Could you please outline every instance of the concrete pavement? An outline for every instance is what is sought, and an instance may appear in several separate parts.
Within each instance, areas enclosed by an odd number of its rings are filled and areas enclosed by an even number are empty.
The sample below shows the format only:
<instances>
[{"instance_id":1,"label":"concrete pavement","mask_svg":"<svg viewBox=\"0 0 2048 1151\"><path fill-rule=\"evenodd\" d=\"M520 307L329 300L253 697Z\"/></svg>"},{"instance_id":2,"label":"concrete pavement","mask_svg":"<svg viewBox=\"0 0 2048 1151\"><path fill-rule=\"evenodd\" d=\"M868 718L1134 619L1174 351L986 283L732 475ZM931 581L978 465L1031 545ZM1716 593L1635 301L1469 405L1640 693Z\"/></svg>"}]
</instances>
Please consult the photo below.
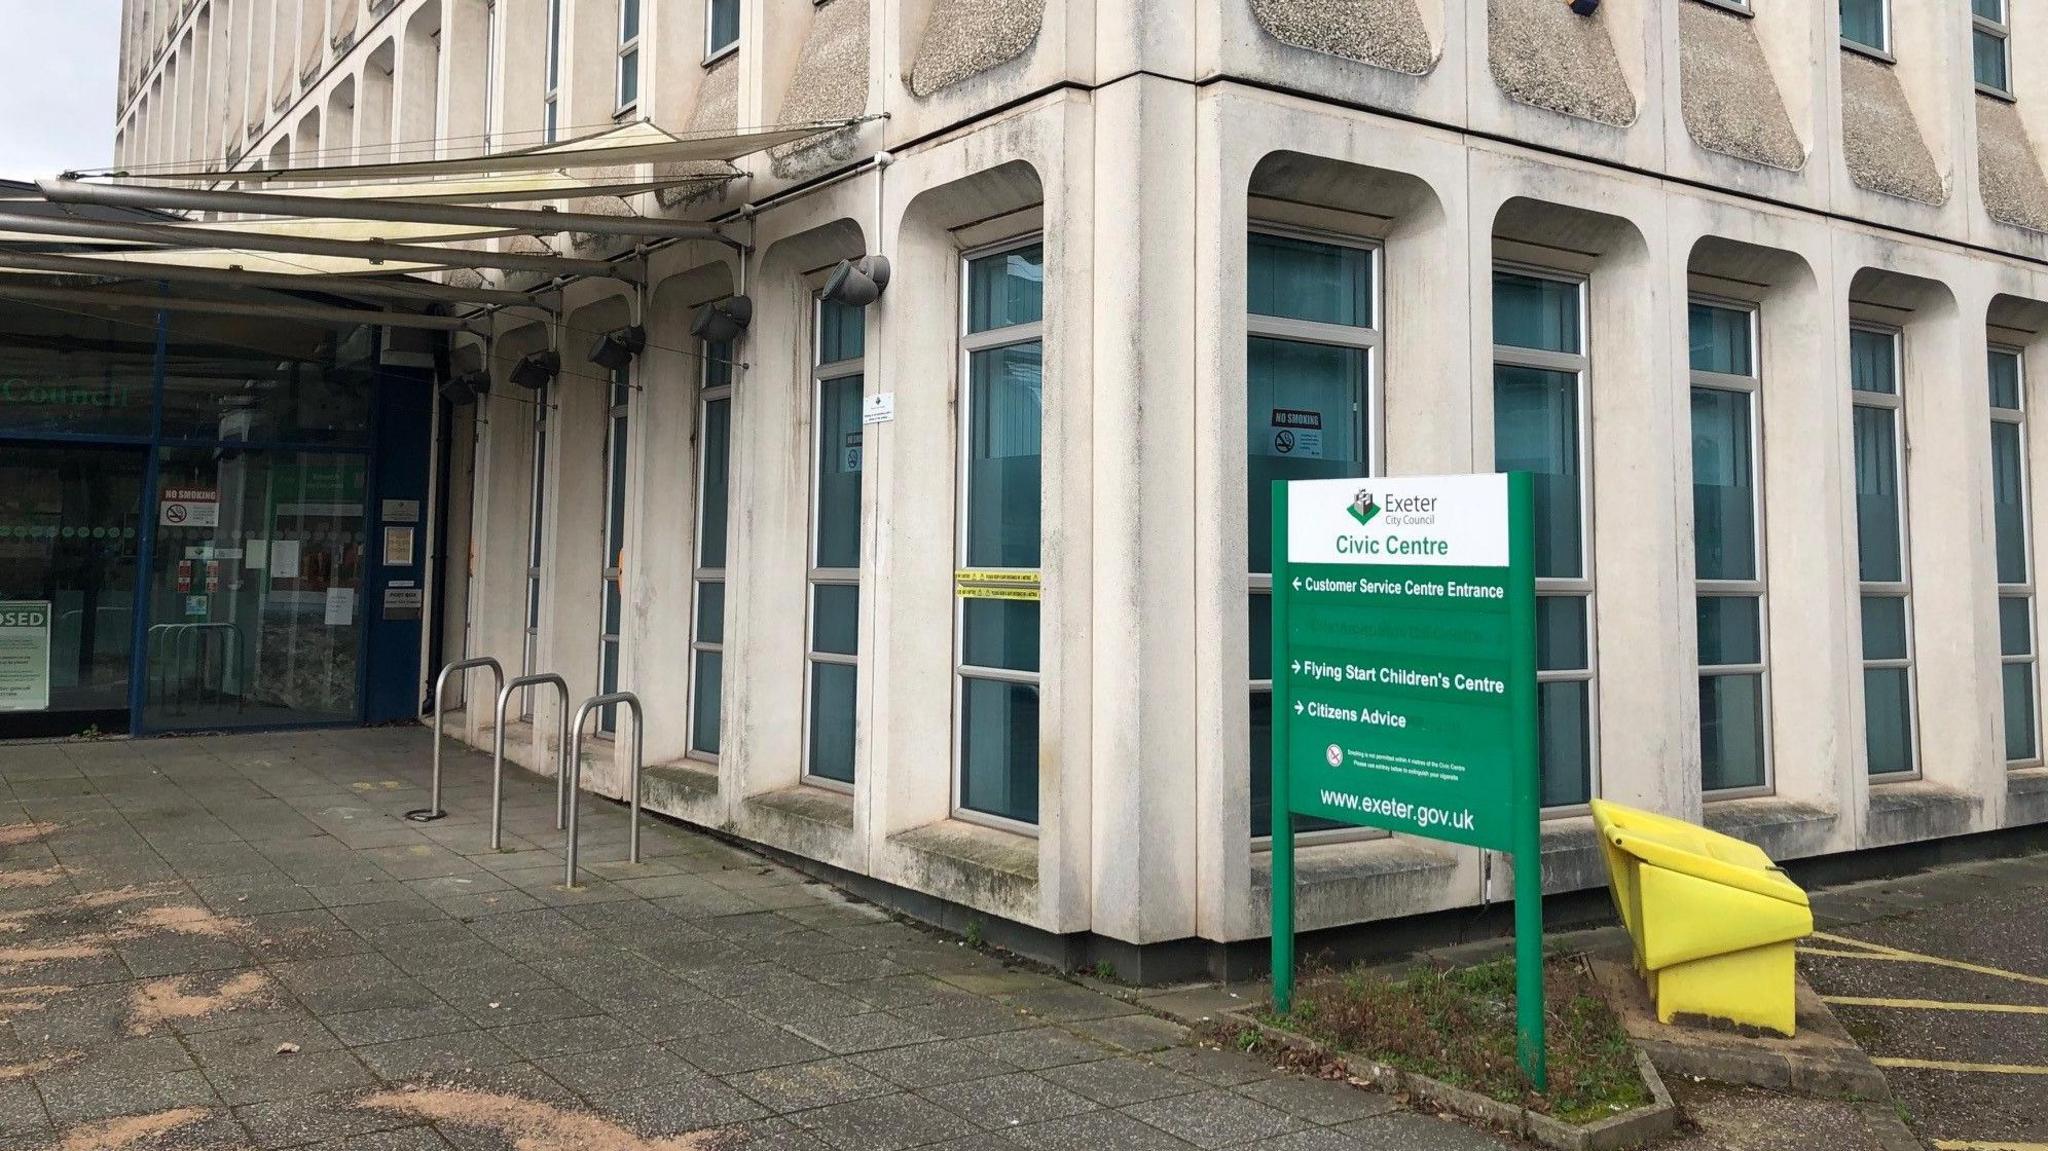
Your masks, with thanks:
<instances>
[{"instance_id":1,"label":"concrete pavement","mask_svg":"<svg viewBox=\"0 0 2048 1151\"><path fill-rule=\"evenodd\" d=\"M371 730L0 746L0 1149L247 1148L700 1151L944 1148L1320 1151L1492 1151L1503 1144L1469 1127L1404 1110L1375 1092L1281 1074L1256 1058L1187 1046L1185 1030L1132 1004L908 925L718 839L650 819L640 866L624 864L625 812L615 804L586 802L583 886L564 890L552 783L515 770L507 779L505 852L487 849L488 760L448 745L445 820L417 825L398 816L425 805L430 736L415 727Z\"/></svg>"}]
</instances>

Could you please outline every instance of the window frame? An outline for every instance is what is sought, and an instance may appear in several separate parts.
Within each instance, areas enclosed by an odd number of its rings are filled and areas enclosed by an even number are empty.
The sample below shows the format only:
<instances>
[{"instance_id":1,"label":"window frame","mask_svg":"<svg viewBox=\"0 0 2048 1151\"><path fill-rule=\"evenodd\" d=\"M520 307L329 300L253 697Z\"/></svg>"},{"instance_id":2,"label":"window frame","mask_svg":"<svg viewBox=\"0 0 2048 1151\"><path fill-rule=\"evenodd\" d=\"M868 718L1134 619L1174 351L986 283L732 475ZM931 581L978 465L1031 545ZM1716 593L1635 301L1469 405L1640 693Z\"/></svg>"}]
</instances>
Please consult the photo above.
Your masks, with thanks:
<instances>
[{"instance_id":1,"label":"window frame","mask_svg":"<svg viewBox=\"0 0 2048 1151\"><path fill-rule=\"evenodd\" d=\"M2013 56L2011 48L2011 0L1996 0L1999 6L2001 19L1994 20L1976 13L1974 3L1970 9L1972 31L1970 60L1974 87L1977 92L2010 102L2015 100L2013 68ZM1975 44L1978 33L1996 39L2000 47L2005 84L2002 88L1984 83L1976 77L1975 60Z\"/></svg>"},{"instance_id":2,"label":"window frame","mask_svg":"<svg viewBox=\"0 0 2048 1151\"><path fill-rule=\"evenodd\" d=\"M811 665L820 663L853 667L857 684L862 671L858 637L853 654L819 651L815 642L817 587L822 586L850 586L862 592L862 568L824 568L818 564L818 538L820 490L817 463L824 449L823 402L825 384L850 378L862 379L865 395L865 332L861 358L822 361L823 298L812 294L812 366L809 392L811 421L808 504L804 642L805 664L802 680L801 768L800 783L849 794L854 792L859 775L858 756L855 765L855 782L844 781L812 773L813 679ZM860 716L855 715L855 740L857 749L860 732ZM865 482L866 444L862 436L862 469ZM864 325L866 312L860 311Z\"/></svg>"},{"instance_id":3,"label":"window frame","mask_svg":"<svg viewBox=\"0 0 2048 1151\"><path fill-rule=\"evenodd\" d=\"M546 585L545 576L546 545L545 528L548 505L545 487L549 454L547 441L550 423L549 384L544 384L535 394L529 444L530 483L528 497L529 525L525 587L526 595L522 644L521 675L537 674L543 600ZM533 703L534 689L530 686L523 691L519 720L531 722L534 715Z\"/></svg>"},{"instance_id":4,"label":"window frame","mask_svg":"<svg viewBox=\"0 0 2048 1151\"><path fill-rule=\"evenodd\" d=\"M500 32L502 23L498 0L485 0L485 57L483 65L482 151L487 155L494 151L493 143L497 128L496 96L500 81Z\"/></svg>"},{"instance_id":5,"label":"window frame","mask_svg":"<svg viewBox=\"0 0 2048 1151\"><path fill-rule=\"evenodd\" d=\"M956 569L965 568L969 527L968 449L973 417L971 362L974 353L1004 347L1035 343L1041 347L1040 389L1041 485L1044 473L1045 386L1043 297L1038 321L969 332L973 262L1036 246L1042 248L1041 272L1049 262L1043 258L1050 250L1042 230L1036 230L960 251L958 258L956 392L953 561ZM963 807L965 683L969 678L1033 686L1043 701L1044 589L1046 585L1043 548L1044 506L1041 501L1041 554L1038 568L984 568L979 570L1036 575L1039 590L1038 613L1041 670L1028 672L965 663L966 597L959 595L956 576L952 608L952 629L949 812L953 819L1038 838L1040 825ZM1042 756L1044 715L1041 707L1039 744Z\"/></svg>"},{"instance_id":6,"label":"window frame","mask_svg":"<svg viewBox=\"0 0 2048 1151\"><path fill-rule=\"evenodd\" d=\"M1840 0L1838 0L1838 36L1840 47L1888 63L1896 63L1896 58L1893 54L1894 26L1891 0L1875 0L1879 7L1882 45L1871 45L1851 38L1840 30Z\"/></svg>"},{"instance_id":7,"label":"window frame","mask_svg":"<svg viewBox=\"0 0 2048 1151\"><path fill-rule=\"evenodd\" d=\"M1384 387L1384 243L1376 239L1255 219L1245 229L1247 253L1253 236L1264 235L1367 252L1371 286L1369 326L1361 327L1255 314L1245 307L1246 339L1268 339L1363 350L1366 356L1366 386L1362 408L1355 417L1365 425L1366 472L1360 479L1382 476L1385 468ZM1343 827L1295 831L1296 843L1305 846L1384 838L1390 833L1375 828ZM1250 597L1272 596L1272 573L1251 573L1246 565L1247 626ZM1273 694L1273 679L1250 679L1247 673L1247 731L1252 697ZM1271 852L1271 831L1252 830L1248 838L1253 852ZM1244 475L1249 485L1249 464L1244 463ZM1250 411L1245 412L1249 432ZM1247 748L1246 775L1250 766Z\"/></svg>"},{"instance_id":8,"label":"window frame","mask_svg":"<svg viewBox=\"0 0 2048 1151\"><path fill-rule=\"evenodd\" d=\"M1764 781L1751 787L1708 789L1701 778L1703 803L1775 795L1774 720L1770 643L1770 607L1766 507L1767 470L1764 464L1764 417L1761 373L1762 359L1760 309L1755 303L1691 292L1686 303L1746 313L1751 375L1733 375L1688 369L1689 390L1700 389L1740 393L1748 397L1752 503L1754 567L1757 574L1754 580L1711 580L1698 578L1695 558L1695 598L1753 598L1757 601L1759 662L1755 664L1703 664L1696 648L1695 663L1698 679L1754 674L1760 679Z\"/></svg>"},{"instance_id":9,"label":"window frame","mask_svg":"<svg viewBox=\"0 0 2048 1151\"><path fill-rule=\"evenodd\" d=\"M2003 667L2016 664L2028 664L2033 716L2032 757L2004 760L2009 770L2041 766L2044 761L2040 681L2040 655L2037 634L2039 619L2035 595L2037 579L2033 553L2034 539L2031 491L2032 476L2028 421L2026 358L2024 348L1992 341L1987 347L1988 354L2010 356L2015 366L2015 399L2018 407L2006 408L1993 404L1989 409L1991 422L2013 425L2017 430L2022 555L2026 565L2026 579L2018 584L1995 582L1998 600L2021 599L2026 602L2028 651L2021 655L2006 655L2000 643L2001 686L2001 743L2003 739ZM1992 459L1994 483L1996 475L1995 453Z\"/></svg>"},{"instance_id":10,"label":"window frame","mask_svg":"<svg viewBox=\"0 0 2048 1151\"><path fill-rule=\"evenodd\" d=\"M606 429L603 478L604 516L599 597L598 693L609 694L620 690L616 676L607 681L605 658L608 648L616 655L616 667L623 671L623 633L626 616L625 591L622 562L629 530L630 454L630 425L635 365L617 369L607 381ZM617 706L600 708L596 733L603 738L617 733ZM610 587L616 587L620 598L616 632L606 627ZM624 481L615 485L615 476Z\"/></svg>"},{"instance_id":11,"label":"window frame","mask_svg":"<svg viewBox=\"0 0 2048 1151\"><path fill-rule=\"evenodd\" d=\"M702 62L706 67L737 51L744 29L736 27L733 39L722 45L713 43L717 5L727 0L704 0L704 56ZM736 5L739 0L728 0Z\"/></svg>"},{"instance_id":12,"label":"window frame","mask_svg":"<svg viewBox=\"0 0 2048 1151\"><path fill-rule=\"evenodd\" d=\"M544 69L542 138L544 143L556 143L560 137L559 108L561 61L560 41L562 9L562 0L547 0L546 18L548 39Z\"/></svg>"},{"instance_id":13,"label":"window frame","mask_svg":"<svg viewBox=\"0 0 2048 1151\"><path fill-rule=\"evenodd\" d=\"M639 58L645 14L640 0L619 0L618 9L619 13L615 56L614 119L621 119L636 111L639 103L640 81ZM634 89L630 100L625 92L626 61L629 56L635 58ZM629 10L634 14L634 30L630 39L626 34L626 17Z\"/></svg>"},{"instance_id":14,"label":"window frame","mask_svg":"<svg viewBox=\"0 0 2048 1151\"><path fill-rule=\"evenodd\" d=\"M1728 11L1747 18L1752 18L1756 15L1750 4L1750 0L1699 0L1699 2Z\"/></svg>"},{"instance_id":15,"label":"window frame","mask_svg":"<svg viewBox=\"0 0 2048 1151\"><path fill-rule=\"evenodd\" d=\"M728 373L725 382L711 385L712 351L717 345L699 340L699 375L693 470L695 489L692 511L693 527L690 543L691 593L690 597L688 686L685 703L685 758L716 764L720 760L724 744L722 713L726 679L724 660L727 611L722 611L719 641L704 641L699 637L704 586L713 583L726 590L728 567L708 568L702 566L707 457L705 437L710 404L721 401L727 402L727 483L726 558L729 565L732 526L730 501L733 383ZM712 652L720 655L720 698L719 751L706 751L698 748L697 707L702 687L699 671L699 656Z\"/></svg>"},{"instance_id":16,"label":"window frame","mask_svg":"<svg viewBox=\"0 0 2048 1151\"><path fill-rule=\"evenodd\" d=\"M1909 435L1906 426L1903 328L1879 322L1852 320L1850 329L1885 335L1892 343L1893 391L1887 394L1858 390L1851 379L1848 388L1851 407L1850 510L1855 515L1854 407L1863 406L1892 411L1892 433L1899 540L1900 581L1866 581L1861 578L1861 538L1859 529L1853 557L1858 575L1857 659L1860 671L1901 669L1905 671L1907 712L1910 736L1906 743L1912 766L1908 771L1873 773L1869 768L1868 699L1864 677L1858 676L1857 690L1864 712L1864 730L1859 739L1866 781L1872 786L1920 780L1923 776L1922 726L1918 717L1917 651L1916 620L1911 559ZM1905 657L1873 660L1863 656L1862 608L1865 598L1895 598L1903 601Z\"/></svg>"},{"instance_id":17,"label":"window frame","mask_svg":"<svg viewBox=\"0 0 2048 1151\"><path fill-rule=\"evenodd\" d=\"M1487 380L1489 408L1496 388L1493 369L1503 365L1574 374L1577 384L1575 395L1575 440L1581 532L1579 541L1581 577L1536 577L1536 598L1582 598L1585 602L1586 668L1544 671L1538 664L1537 685L1556 682L1585 682L1587 686L1588 798L1599 798L1602 793L1598 606L1594 543L1596 536L1591 408L1592 386L1590 275L1497 257L1488 271L1489 297L1496 277L1502 273L1572 285L1576 292L1580 352L1566 353L1493 343ZM1567 818L1589 812L1589 802L1540 807L1541 819ZM1498 459L1498 412L1490 411L1489 458Z\"/></svg>"}]
</instances>

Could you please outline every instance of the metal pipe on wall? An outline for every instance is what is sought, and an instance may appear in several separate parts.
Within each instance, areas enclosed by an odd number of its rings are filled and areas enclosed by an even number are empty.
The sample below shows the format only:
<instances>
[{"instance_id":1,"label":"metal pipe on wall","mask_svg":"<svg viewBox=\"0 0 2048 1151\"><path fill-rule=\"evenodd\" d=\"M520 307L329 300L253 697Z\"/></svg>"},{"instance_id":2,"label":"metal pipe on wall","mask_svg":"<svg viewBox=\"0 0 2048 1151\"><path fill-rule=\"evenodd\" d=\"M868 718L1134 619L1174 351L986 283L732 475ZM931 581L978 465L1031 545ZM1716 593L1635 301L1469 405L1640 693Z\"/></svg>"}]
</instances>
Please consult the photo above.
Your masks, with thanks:
<instances>
[{"instance_id":1,"label":"metal pipe on wall","mask_svg":"<svg viewBox=\"0 0 2048 1151\"><path fill-rule=\"evenodd\" d=\"M338 218L504 228L547 233L575 231L601 235L715 240L722 238L714 226L672 219L479 206L450 205L374 199L358 200L272 193L99 184L57 177L36 181L46 199L53 203L179 210L198 210L314 218Z\"/></svg>"},{"instance_id":2,"label":"metal pipe on wall","mask_svg":"<svg viewBox=\"0 0 2048 1151\"><path fill-rule=\"evenodd\" d=\"M283 318L325 323L357 323L427 330L481 332L473 321L456 317L383 310L342 308L311 304L259 303L78 289L6 284L0 281L0 298L43 303L86 305L263 318Z\"/></svg>"},{"instance_id":3,"label":"metal pipe on wall","mask_svg":"<svg viewBox=\"0 0 2048 1151\"><path fill-rule=\"evenodd\" d=\"M185 249L198 248L332 256L378 262L426 263L480 269L534 271L552 275L579 274L631 282L626 270L609 261L526 253L494 252L372 241L343 241L309 237L287 237L240 233L230 230L181 225L118 223L0 212L0 231L15 231L61 238L104 239Z\"/></svg>"}]
</instances>

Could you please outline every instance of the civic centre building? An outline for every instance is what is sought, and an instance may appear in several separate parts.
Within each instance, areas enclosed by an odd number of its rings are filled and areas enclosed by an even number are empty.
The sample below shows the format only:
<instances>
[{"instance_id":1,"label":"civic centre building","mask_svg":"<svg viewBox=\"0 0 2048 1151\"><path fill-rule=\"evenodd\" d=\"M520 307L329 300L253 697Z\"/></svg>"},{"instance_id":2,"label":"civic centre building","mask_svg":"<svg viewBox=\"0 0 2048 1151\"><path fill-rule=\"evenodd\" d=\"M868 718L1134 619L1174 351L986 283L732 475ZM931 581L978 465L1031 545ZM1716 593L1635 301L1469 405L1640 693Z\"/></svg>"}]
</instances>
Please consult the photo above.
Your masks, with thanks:
<instances>
[{"instance_id":1,"label":"civic centre building","mask_svg":"<svg viewBox=\"0 0 2048 1151\"><path fill-rule=\"evenodd\" d=\"M296 300L350 297L427 327L327 339L319 386L369 371L380 399L337 432L280 426L275 450L337 454L268 499L331 513L336 567L284 581L316 634L337 586L372 620L316 651L286 639L243 659L356 660L424 712L437 668L467 656L566 678L570 700L630 690L645 712L601 714L584 779L617 797L637 734L652 808L778 851L860 891L1078 966L1103 960L1138 980L1257 967L1269 917L1271 482L1288 479L1523 470L1536 475L1544 886L1563 893L1603 882L1586 803L1599 796L1728 829L1792 860L2048 822L2040 659L2037 379L2048 370L2048 79L2048 12L2009 0L1150 0L127 0L115 180L176 195L126 208L253 234L254 204L193 196L204 189L358 199L343 239L385 245L310 279ZM1304 826L1297 918L1305 931L1470 907L1510 891L1506 860L1432 841ZM235 440L213 424L197 439L155 430L133 442L163 460L142 499L154 529L166 488L232 495L215 463ZM133 568L156 612L179 613L233 541L153 543ZM452 229L373 208L394 201L560 210L578 226ZM388 480L418 462L416 597L390 598ZM517 693L507 723L513 759L555 772L563 703L544 689ZM0 281L0 294L50 290L83 241L67 235ZM0 599L38 600L34 553L0 537ZM489 676L472 675L449 730L491 745ZM392 654L372 651L391 603L419 614ZM282 722L374 718L353 694ZM9 419L0 434L55 454L63 437ZM391 243L447 242L411 267ZM251 284L178 287L232 301ZM22 345L9 377L54 353ZM58 290L107 292L103 269Z\"/></svg>"}]
</instances>

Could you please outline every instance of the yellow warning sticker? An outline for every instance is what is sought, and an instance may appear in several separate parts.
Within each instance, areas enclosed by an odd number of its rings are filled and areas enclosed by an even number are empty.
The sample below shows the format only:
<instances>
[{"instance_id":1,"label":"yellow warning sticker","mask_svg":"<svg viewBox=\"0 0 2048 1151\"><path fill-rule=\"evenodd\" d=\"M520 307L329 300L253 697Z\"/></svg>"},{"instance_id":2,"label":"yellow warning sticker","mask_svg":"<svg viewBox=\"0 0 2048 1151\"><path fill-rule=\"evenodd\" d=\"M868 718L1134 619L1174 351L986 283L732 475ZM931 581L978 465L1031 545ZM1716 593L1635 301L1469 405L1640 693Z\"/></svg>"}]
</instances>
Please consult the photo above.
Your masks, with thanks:
<instances>
[{"instance_id":1,"label":"yellow warning sticker","mask_svg":"<svg viewBox=\"0 0 2048 1151\"><path fill-rule=\"evenodd\" d=\"M1022 587L996 587L964 585L956 585L956 593L959 598L972 599L987 599L1035 602L1041 600L1041 590L1038 586Z\"/></svg>"},{"instance_id":2,"label":"yellow warning sticker","mask_svg":"<svg viewBox=\"0 0 2048 1151\"><path fill-rule=\"evenodd\" d=\"M1006 585L1026 585L1037 587L1041 581L1038 572L1007 570L956 569L955 575L956 583L968 583Z\"/></svg>"}]
</instances>

